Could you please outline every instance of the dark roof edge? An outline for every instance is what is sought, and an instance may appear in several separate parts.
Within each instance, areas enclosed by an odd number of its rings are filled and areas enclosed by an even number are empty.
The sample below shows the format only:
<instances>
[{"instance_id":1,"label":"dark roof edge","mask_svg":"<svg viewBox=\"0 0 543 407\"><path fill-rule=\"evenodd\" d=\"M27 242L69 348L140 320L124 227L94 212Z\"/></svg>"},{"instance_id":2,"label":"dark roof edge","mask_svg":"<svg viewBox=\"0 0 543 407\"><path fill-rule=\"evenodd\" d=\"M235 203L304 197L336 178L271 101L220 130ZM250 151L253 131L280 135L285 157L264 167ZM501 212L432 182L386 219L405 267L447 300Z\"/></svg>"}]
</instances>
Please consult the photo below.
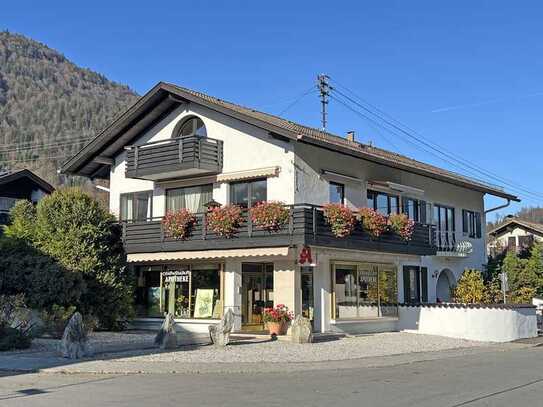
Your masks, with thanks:
<instances>
[{"instance_id":1,"label":"dark roof edge","mask_svg":"<svg viewBox=\"0 0 543 407\"><path fill-rule=\"evenodd\" d=\"M299 134L295 132L223 106L214 103L192 94L175 85L163 82L159 82L127 110L118 116L112 123L85 146L73 157L62 165L61 171L67 173L75 173L83 166L85 161L90 159L94 155L98 154L102 143L107 143L118 129L123 127L124 123L134 118L140 108L156 94L161 91L166 91L186 101L196 103L218 112L263 129L286 137L292 140L296 140L328 149L390 167L399 169L448 183L517 202L521 200L516 196L497 189L464 179L434 173L430 171L367 154L362 151L322 140L318 140L312 137Z\"/></svg>"},{"instance_id":2,"label":"dark roof edge","mask_svg":"<svg viewBox=\"0 0 543 407\"><path fill-rule=\"evenodd\" d=\"M23 169L21 170L17 170L15 171L0 177L0 185L15 181L21 178L26 177L30 178L33 181L42 189L48 193L52 193L55 189L53 186L43 179L35 174L31 171L27 169Z\"/></svg>"}]
</instances>

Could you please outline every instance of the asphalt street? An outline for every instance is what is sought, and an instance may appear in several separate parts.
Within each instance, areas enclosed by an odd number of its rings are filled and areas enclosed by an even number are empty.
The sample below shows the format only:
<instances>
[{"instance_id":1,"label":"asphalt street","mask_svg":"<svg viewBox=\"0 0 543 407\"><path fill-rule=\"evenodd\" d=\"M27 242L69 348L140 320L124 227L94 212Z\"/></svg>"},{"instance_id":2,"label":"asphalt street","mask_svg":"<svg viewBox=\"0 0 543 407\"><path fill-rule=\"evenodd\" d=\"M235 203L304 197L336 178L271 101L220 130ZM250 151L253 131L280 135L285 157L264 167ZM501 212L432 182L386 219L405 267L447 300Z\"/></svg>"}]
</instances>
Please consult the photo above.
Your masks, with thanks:
<instances>
[{"instance_id":1,"label":"asphalt street","mask_svg":"<svg viewBox=\"0 0 543 407\"><path fill-rule=\"evenodd\" d=\"M4 374L0 379L0 407L19 406L132 406L319 406L412 406L425 407L446 406L450 407L471 406L543 406L543 348L526 348L513 350L480 353L436 360L372 368L355 366L343 369L283 373L223 374L153 374L137 375L43 374Z\"/></svg>"}]
</instances>

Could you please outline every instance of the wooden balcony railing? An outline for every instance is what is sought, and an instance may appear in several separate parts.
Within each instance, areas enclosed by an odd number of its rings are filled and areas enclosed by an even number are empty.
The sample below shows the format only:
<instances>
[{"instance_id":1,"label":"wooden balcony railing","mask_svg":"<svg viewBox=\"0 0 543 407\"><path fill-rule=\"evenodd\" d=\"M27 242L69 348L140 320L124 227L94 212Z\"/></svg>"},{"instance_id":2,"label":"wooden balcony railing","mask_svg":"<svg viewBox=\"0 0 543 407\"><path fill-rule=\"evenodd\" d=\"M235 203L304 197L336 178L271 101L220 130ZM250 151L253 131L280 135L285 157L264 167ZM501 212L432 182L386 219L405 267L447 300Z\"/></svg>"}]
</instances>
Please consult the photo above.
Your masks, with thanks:
<instances>
[{"instance_id":1,"label":"wooden balcony railing","mask_svg":"<svg viewBox=\"0 0 543 407\"><path fill-rule=\"evenodd\" d=\"M273 247L295 245L311 245L336 248L420 255L432 255L436 253L434 228L430 225L417 223L410 241L405 241L395 234L386 233L374 240L358 226L350 236L343 238L335 237L326 221L321 206L300 204L288 206L290 212L288 222L279 231L271 233L257 228L253 226L247 212L244 212L244 219L236 235L232 238L224 238L216 235L206 228L205 214L196 214L197 220L190 237L185 240L177 240L170 237L164 227L161 218L155 218L138 221L123 221L123 237L127 253L171 251L244 248L257 247Z\"/></svg>"},{"instance_id":2,"label":"wooden balcony railing","mask_svg":"<svg viewBox=\"0 0 543 407\"><path fill-rule=\"evenodd\" d=\"M179 177L219 174L222 170L223 160L223 142L219 140L196 136L190 136L152 142L142 145L135 145L126 147L127 152L126 167L126 177L154 180L161 180Z\"/></svg>"}]
</instances>

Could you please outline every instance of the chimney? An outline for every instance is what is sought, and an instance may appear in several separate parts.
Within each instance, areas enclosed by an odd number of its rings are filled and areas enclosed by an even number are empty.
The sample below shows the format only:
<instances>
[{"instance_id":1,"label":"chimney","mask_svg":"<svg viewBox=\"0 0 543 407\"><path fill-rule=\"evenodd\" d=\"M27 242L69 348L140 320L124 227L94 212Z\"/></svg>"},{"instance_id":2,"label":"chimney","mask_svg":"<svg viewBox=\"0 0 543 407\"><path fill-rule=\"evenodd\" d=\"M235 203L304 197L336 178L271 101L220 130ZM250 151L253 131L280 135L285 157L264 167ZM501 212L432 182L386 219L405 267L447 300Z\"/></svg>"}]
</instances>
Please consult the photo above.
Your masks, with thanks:
<instances>
[{"instance_id":1,"label":"chimney","mask_svg":"<svg viewBox=\"0 0 543 407\"><path fill-rule=\"evenodd\" d=\"M355 140L355 131L348 131L346 137L347 140L352 141L354 142Z\"/></svg>"}]
</instances>

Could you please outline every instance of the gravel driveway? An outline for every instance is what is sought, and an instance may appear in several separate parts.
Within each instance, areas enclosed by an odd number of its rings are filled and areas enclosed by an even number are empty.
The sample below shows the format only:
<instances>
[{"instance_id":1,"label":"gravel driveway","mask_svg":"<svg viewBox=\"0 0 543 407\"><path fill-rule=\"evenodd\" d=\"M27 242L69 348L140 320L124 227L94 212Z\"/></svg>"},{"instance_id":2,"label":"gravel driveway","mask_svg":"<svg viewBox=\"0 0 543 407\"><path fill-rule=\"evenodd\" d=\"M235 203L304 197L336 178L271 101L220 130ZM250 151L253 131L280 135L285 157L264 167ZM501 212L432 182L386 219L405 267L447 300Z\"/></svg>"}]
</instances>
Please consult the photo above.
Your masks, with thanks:
<instances>
[{"instance_id":1,"label":"gravel driveway","mask_svg":"<svg viewBox=\"0 0 543 407\"><path fill-rule=\"evenodd\" d=\"M120 359L116 358L116 362L144 363L149 362L175 362L205 364L222 363L285 363L312 362L342 360L410 353L417 352L428 352L462 348L489 346L489 343L477 342L450 338L399 332L401 333L385 333L345 338L333 341L308 344L295 344L284 340L272 341L236 341L224 349L216 348L212 346L185 346L176 351L144 354Z\"/></svg>"}]
</instances>

